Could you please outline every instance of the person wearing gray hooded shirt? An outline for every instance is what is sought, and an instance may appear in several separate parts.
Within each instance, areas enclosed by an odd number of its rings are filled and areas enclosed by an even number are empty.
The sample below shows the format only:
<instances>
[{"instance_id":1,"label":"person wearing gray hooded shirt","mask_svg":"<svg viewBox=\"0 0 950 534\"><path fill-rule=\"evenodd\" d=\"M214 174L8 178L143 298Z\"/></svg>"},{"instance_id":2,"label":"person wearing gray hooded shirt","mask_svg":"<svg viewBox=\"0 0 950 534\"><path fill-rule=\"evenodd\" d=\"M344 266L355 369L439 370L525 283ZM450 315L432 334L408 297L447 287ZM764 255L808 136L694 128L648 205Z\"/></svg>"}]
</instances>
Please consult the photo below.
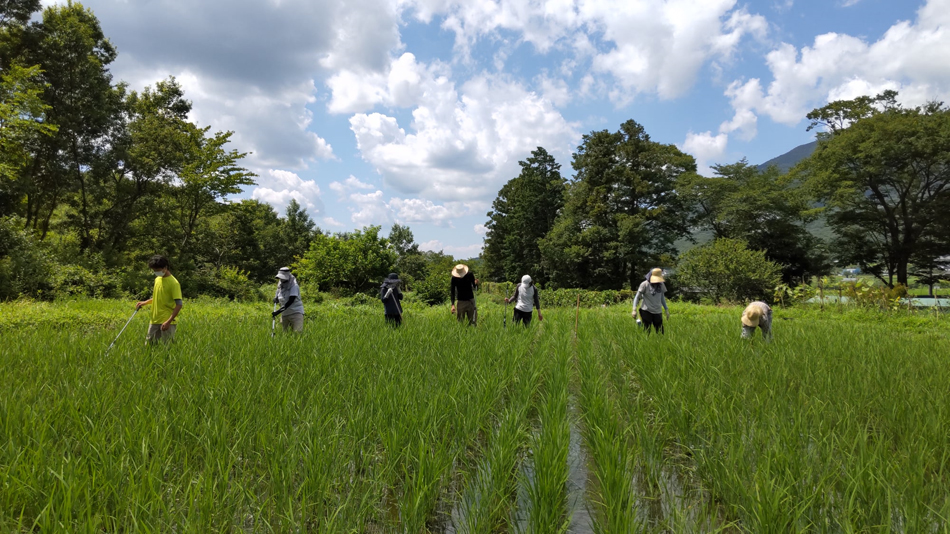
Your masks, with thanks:
<instances>
[{"instance_id":1,"label":"person wearing gray hooded shirt","mask_svg":"<svg viewBox=\"0 0 950 534\"><path fill-rule=\"evenodd\" d=\"M296 332L302 332L304 319L304 308L301 299L300 289L295 277L288 267L282 267L276 276L278 280L278 285L273 304L277 304L281 307L272 313L273 317L280 316L280 321L285 331L291 329Z\"/></svg>"},{"instance_id":2,"label":"person wearing gray hooded shirt","mask_svg":"<svg viewBox=\"0 0 950 534\"><path fill-rule=\"evenodd\" d=\"M654 268L646 276L644 281L640 284L633 302L633 316L636 317L638 306L642 299L642 304L639 309L644 329L649 332L652 326L657 333L664 333L662 313L664 309L668 320L670 314L665 295L667 291L661 268Z\"/></svg>"}]
</instances>

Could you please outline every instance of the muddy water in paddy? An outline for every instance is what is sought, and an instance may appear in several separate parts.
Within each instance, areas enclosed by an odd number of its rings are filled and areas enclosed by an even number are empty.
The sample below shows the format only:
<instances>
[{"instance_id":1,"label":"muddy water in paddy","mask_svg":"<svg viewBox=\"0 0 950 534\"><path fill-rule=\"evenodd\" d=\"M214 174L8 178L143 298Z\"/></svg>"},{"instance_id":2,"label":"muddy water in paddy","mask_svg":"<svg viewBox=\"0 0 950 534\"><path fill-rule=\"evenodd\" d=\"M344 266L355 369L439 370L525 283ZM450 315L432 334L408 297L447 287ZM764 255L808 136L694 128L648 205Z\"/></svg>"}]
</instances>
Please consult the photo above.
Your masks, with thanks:
<instances>
[{"instance_id":1,"label":"muddy water in paddy","mask_svg":"<svg viewBox=\"0 0 950 534\"><path fill-rule=\"evenodd\" d=\"M652 470L655 474L648 477L642 467L630 482L641 532L664 532L685 531L701 533L710 532L739 532L731 527L721 507L714 503L707 492L700 489L683 473L683 469L669 465L664 465ZM578 422L579 414L572 398L569 407L570 437L568 450L567 513L570 518L567 534L594 534L593 517L587 491L596 489L596 481L589 464L590 460ZM512 506L510 520L511 532L528 532L528 516L531 512L526 486L534 479L534 462L527 454L519 466L519 482ZM464 523L464 510L457 498L450 506L442 509L441 519L431 531L446 534L463 532L456 527ZM458 480L452 480L453 489L459 490ZM458 497L457 491L448 492Z\"/></svg>"}]
</instances>

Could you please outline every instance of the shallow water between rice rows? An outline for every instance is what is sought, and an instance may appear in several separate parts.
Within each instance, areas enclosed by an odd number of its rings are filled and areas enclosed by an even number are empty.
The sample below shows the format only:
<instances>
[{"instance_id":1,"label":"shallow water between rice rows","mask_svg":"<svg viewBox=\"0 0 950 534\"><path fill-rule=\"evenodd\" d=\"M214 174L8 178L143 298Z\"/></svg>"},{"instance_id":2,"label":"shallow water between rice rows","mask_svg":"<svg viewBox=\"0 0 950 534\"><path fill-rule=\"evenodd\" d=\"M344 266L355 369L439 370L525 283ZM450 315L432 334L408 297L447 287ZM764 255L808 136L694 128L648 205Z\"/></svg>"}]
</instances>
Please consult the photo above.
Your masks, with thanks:
<instances>
[{"instance_id":1,"label":"shallow water between rice rows","mask_svg":"<svg viewBox=\"0 0 950 534\"><path fill-rule=\"evenodd\" d=\"M146 317L136 317L108 355L105 350L130 315L128 302L87 301L61 304L0 304L0 527L1 531L348 532L942 532L950 527L950 413L947 320L942 317L776 310L774 342L739 340L739 309L674 304L665 335L645 335L635 328L628 307L545 310L545 321L525 329L502 322L503 306L481 302L478 328L459 326L444 308L408 308L402 328L386 328L379 308L325 305L310 308L302 335L272 333L265 307L217 302L189 302L172 346L145 347Z\"/></svg>"}]
</instances>

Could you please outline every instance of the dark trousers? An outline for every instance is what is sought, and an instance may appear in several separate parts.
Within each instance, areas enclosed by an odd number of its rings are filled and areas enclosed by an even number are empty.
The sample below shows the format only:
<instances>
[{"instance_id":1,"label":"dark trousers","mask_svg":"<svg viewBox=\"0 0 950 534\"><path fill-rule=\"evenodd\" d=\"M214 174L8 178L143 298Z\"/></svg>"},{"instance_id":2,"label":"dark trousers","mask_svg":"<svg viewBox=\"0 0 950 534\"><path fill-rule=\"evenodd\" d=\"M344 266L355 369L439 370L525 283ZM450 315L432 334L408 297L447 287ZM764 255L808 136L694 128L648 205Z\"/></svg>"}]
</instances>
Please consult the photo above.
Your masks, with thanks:
<instances>
[{"instance_id":1,"label":"dark trousers","mask_svg":"<svg viewBox=\"0 0 950 534\"><path fill-rule=\"evenodd\" d=\"M646 310L642 309L640 311L641 318L645 331L649 332L652 325L657 333L664 333L662 314L654 314Z\"/></svg>"},{"instance_id":2,"label":"dark trousers","mask_svg":"<svg viewBox=\"0 0 950 534\"><path fill-rule=\"evenodd\" d=\"M400 326L402 321L400 314L385 314L386 323L390 326L394 328Z\"/></svg>"},{"instance_id":3,"label":"dark trousers","mask_svg":"<svg viewBox=\"0 0 950 534\"><path fill-rule=\"evenodd\" d=\"M516 309L514 311L513 320L515 324L519 323L519 322L523 323L523 326L527 327L530 323L532 319L532 312L526 312Z\"/></svg>"}]
</instances>

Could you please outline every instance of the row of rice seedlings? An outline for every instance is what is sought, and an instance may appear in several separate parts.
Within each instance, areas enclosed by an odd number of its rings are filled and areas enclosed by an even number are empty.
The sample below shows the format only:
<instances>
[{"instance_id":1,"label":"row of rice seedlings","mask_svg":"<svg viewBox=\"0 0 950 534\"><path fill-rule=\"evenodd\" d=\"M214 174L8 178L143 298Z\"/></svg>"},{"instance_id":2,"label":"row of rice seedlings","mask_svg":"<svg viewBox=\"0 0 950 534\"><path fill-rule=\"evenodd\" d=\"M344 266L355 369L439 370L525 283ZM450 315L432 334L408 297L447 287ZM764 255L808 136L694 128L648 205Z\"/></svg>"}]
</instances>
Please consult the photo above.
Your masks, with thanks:
<instances>
[{"instance_id":1,"label":"row of rice seedlings","mask_svg":"<svg viewBox=\"0 0 950 534\"><path fill-rule=\"evenodd\" d=\"M630 444L634 452L633 465L633 481L634 503L638 532L728 532L734 530L734 523L728 520L722 508L703 487L695 472L695 464L689 451L667 430L664 422L656 417L652 397L646 394L641 387L639 378L631 369L626 360L637 360L643 352L649 352L656 343L667 343L662 337L645 335L637 328L624 321L601 321L593 334L595 341L592 345L594 356L600 364L615 395L617 409L628 425Z\"/></svg>"},{"instance_id":2,"label":"row of rice seedlings","mask_svg":"<svg viewBox=\"0 0 950 534\"><path fill-rule=\"evenodd\" d=\"M543 361L536 357L522 362L520 371L516 377L508 404L500 415L495 429L475 467L473 474L461 495L457 515L452 519L456 532L470 534L489 534L504 529L511 514L511 505L517 489L517 471L528 436L528 420L531 404L540 383Z\"/></svg>"},{"instance_id":3,"label":"row of rice seedlings","mask_svg":"<svg viewBox=\"0 0 950 534\"><path fill-rule=\"evenodd\" d=\"M849 328L843 325L810 324L808 329L786 327L772 344L740 341L733 322L715 318L668 331L667 338L646 340L636 356L627 358L654 410L654 426L668 438L688 448L704 482L740 522L742 529L757 532L819 531L844 532L859 530L906 532L937 532L948 526L948 455L950 440L945 430L950 416L947 397L939 393L948 377L944 353L930 344L910 345L885 327Z\"/></svg>"},{"instance_id":4,"label":"row of rice seedlings","mask_svg":"<svg viewBox=\"0 0 950 534\"><path fill-rule=\"evenodd\" d=\"M589 501L594 510L593 527L596 533L635 532L640 527L635 512L633 490L635 452L628 438L628 428L622 415L606 372L592 345L598 344L595 337L592 343L584 338L578 348L576 365L579 382L579 398L582 411L584 443L590 455L596 485L588 491Z\"/></svg>"},{"instance_id":5,"label":"row of rice seedlings","mask_svg":"<svg viewBox=\"0 0 950 534\"><path fill-rule=\"evenodd\" d=\"M550 534L567 531L571 519L567 513L568 456L570 441L570 424L568 420L568 394L571 356L570 343L570 331L562 325L560 329L546 327L544 350L548 351L550 362L539 401L537 422L540 428L529 437L530 465L523 469L519 477L527 498L524 510L518 510L524 518L515 528L525 532Z\"/></svg>"},{"instance_id":6,"label":"row of rice seedlings","mask_svg":"<svg viewBox=\"0 0 950 534\"><path fill-rule=\"evenodd\" d=\"M387 491L406 492L405 481L423 488L439 486L447 457L457 453L459 443L471 442L504 386L495 377L510 377L514 371L500 368L492 347L466 353L471 340L453 326L429 328L423 321L382 335L372 318L338 315L310 322L304 336L266 336L266 326L246 328L237 323L209 324L194 319L173 346L143 349L139 343L116 349L104 360L98 347L79 343L85 336L59 331L10 339L13 350L2 357L2 425L0 522L4 527L81 530L142 524L157 530L202 531L237 528L255 530L365 530L374 524L395 525L432 515L432 492L409 489L419 505L392 519L380 507Z\"/></svg>"}]
</instances>

